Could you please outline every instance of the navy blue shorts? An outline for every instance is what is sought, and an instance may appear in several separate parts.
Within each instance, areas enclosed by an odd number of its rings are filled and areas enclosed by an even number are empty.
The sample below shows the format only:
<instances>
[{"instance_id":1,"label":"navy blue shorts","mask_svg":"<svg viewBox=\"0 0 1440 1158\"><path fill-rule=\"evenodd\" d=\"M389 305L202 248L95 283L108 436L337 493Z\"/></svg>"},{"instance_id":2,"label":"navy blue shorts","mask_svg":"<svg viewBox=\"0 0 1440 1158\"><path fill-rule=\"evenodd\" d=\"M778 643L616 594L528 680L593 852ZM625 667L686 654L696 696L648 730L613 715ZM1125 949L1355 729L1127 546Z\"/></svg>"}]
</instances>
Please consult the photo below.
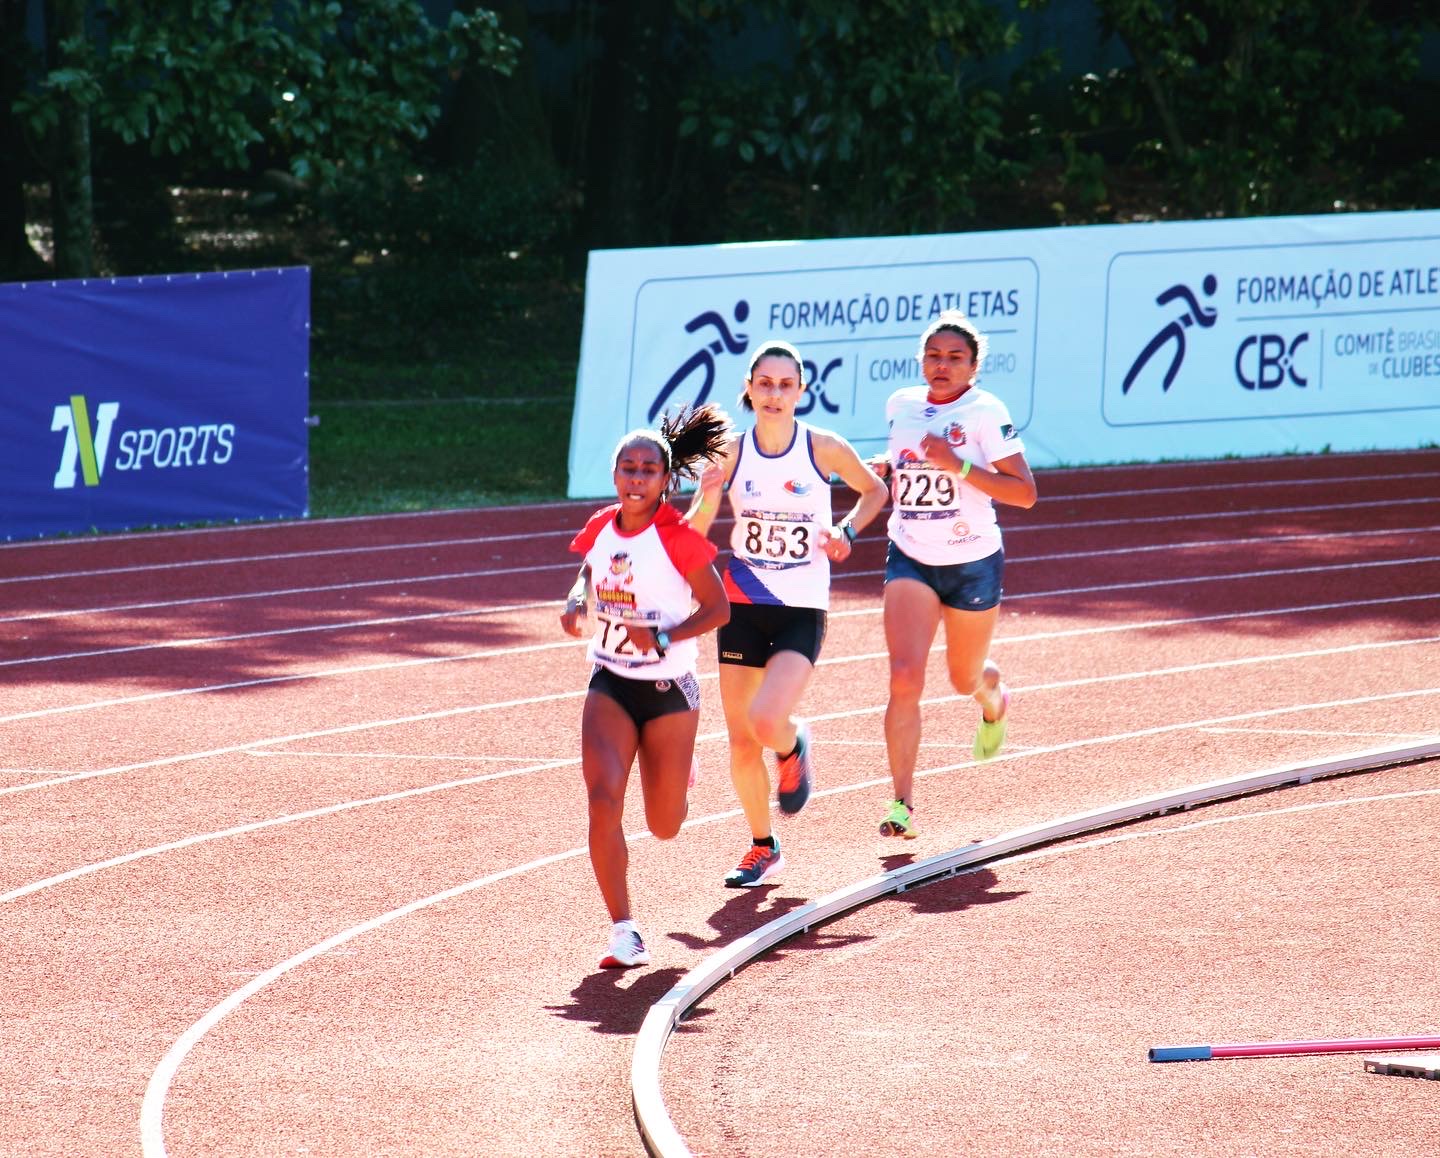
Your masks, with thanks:
<instances>
[{"instance_id":1,"label":"navy blue shorts","mask_svg":"<svg viewBox=\"0 0 1440 1158\"><path fill-rule=\"evenodd\" d=\"M813 665L818 658L826 634L827 614L821 609L762 604L731 603L731 620L716 631L719 663L762 668L780 651L794 651L805 657Z\"/></svg>"},{"instance_id":2,"label":"navy blue shorts","mask_svg":"<svg viewBox=\"0 0 1440 1158\"><path fill-rule=\"evenodd\" d=\"M647 680L623 677L596 663L593 669L589 687L590 692L602 694L619 704L639 729L651 720L667 714L698 710L700 703L700 693L697 676L690 672L675 679Z\"/></svg>"},{"instance_id":3,"label":"navy blue shorts","mask_svg":"<svg viewBox=\"0 0 1440 1158\"><path fill-rule=\"evenodd\" d=\"M967 611L984 611L996 607L1001 601L1004 564L1004 550L999 550L982 559L954 565L931 565L914 560L901 551L892 540L888 545L885 576L886 584L895 579L912 579L923 583L935 591L944 606Z\"/></svg>"}]
</instances>

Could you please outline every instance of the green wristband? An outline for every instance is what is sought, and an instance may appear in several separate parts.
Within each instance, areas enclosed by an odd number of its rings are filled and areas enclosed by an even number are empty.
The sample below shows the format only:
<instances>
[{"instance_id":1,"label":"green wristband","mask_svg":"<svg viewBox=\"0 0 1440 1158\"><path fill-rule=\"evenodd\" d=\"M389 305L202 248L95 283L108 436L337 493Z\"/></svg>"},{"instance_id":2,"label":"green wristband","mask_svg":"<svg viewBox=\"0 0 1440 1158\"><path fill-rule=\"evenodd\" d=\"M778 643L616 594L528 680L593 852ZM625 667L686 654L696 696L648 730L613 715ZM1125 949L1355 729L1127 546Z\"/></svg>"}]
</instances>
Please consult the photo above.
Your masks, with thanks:
<instances>
[{"instance_id":1,"label":"green wristband","mask_svg":"<svg viewBox=\"0 0 1440 1158\"><path fill-rule=\"evenodd\" d=\"M959 473L959 474L962 479L969 475L972 464L970 460L965 460Z\"/></svg>"}]
</instances>

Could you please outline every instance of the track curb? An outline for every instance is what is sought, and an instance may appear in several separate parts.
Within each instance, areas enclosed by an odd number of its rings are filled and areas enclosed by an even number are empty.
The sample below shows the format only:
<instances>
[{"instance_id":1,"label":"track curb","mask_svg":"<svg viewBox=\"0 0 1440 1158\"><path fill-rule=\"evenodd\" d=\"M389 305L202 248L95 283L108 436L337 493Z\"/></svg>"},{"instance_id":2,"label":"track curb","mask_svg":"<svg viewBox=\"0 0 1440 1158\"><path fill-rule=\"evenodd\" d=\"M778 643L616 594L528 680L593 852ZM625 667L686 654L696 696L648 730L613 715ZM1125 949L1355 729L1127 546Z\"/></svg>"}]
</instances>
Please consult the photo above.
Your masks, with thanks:
<instances>
[{"instance_id":1,"label":"track curb","mask_svg":"<svg viewBox=\"0 0 1440 1158\"><path fill-rule=\"evenodd\" d=\"M1320 762L1290 765L1141 798L1020 829L858 881L807 904L722 947L691 970L650 1007L635 1040L631 1071L632 1107L647 1152L660 1158L691 1158L692 1153L669 1116L660 1087L660 1067L669 1037L688 1009L713 988L781 942L883 896L900 893L913 886L958 873L1037 846L1130 821L1277 787L1306 784L1321 778L1400 766L1440 756L1440 739L1394 748L1369 749Z\"/></svg>"}]
</instances>

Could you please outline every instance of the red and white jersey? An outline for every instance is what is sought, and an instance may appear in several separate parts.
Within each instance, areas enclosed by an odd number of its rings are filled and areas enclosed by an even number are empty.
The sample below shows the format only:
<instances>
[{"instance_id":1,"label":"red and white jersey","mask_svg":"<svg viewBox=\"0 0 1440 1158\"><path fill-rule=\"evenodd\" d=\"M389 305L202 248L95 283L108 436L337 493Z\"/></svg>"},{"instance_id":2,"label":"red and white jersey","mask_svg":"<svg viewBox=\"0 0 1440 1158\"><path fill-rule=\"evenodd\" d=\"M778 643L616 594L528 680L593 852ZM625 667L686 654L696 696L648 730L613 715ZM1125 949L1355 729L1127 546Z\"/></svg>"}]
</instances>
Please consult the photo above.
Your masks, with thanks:
<instances>
[{"instance_id":1,"label":"red and white jersey","mask_svg":"<svg viewBox=\"0 0 1440 1158\"><path fill-rule=\"evenodd\" d=\"M583 555L589 566L595 630L586 657L623 677L650 680L672 679L696 670L698 646L694 638L674 642L663 658L654 650L639 651L629 639L626 624L639 624L656 631L672 628L690 616L695 602L686 575L714 560L717 548L688 524L672 505L662 502L654 519L638 532L622 532L617 523L618 503L596 512L570 543L570 550Z\"/></svg>"},{"instance_id":2,"label":"red and white jersey","mask_svg":"<svg viewBox=\"0 0 1440 1158\"><path fill-rule=\"evenodd\" d=\"M819 535L832 526L831 482L815 462L811 427L797 421L789 448L771 457L760 450L752 428L739 439L728 494L735 521L730 540L732 554L723 577L730 602L827 609L829 596L830 559L821 548Z\"/></svg>"},{"instance_id":3,"label":"red and white jersey","mask_svg":"<svg viewBox=\"0 0 1440 1158\"><path fill-rule=\"evenodd\" d=\"M952 402L938 405L930 401L924 385L897 390L887 401L892 508L887 527L890 539L914 560L931 565L950 565L974 561L991 555L1003 545L991 498L954 473L939 470L926 463L919 443L926 432L943 437L959 457L985 469L999 460L1024 451L1005 404L991 392L972 386Z\"/></svg>"}]
</instances>

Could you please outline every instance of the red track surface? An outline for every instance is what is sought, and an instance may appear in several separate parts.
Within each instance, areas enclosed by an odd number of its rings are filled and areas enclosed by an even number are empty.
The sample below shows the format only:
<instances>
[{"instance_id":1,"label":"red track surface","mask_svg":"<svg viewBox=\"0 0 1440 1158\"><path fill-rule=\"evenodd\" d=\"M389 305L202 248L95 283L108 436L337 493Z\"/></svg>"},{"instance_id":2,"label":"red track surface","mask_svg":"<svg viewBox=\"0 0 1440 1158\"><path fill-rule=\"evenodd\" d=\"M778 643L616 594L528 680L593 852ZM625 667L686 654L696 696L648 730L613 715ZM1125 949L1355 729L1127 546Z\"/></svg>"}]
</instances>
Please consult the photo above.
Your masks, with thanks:
<instances>
[{"instance_id":1,"label":"red track surface","mask_svg":"<svg viewBox=\"0 0 1440 1158\"><path fill-rule=\"evenodd\" d=\"M1002 512L1010 561L996 654L1016 695L1006 755L980 768L968 758L975 708L954 702L935 654L917 794L922 837L899 846L875 834L888 787L880 726L886 671L878 609L883 542L871 532L839 579L824 658L804 707L814 721L821 789L802 815L780 824L789 867L774 886L739 892L719 887L746 842L728 779L710 651L693 818L675 842L650 840L632 800L632 890L655 964L620 974L593 969L608 928L586 857L577 725L587 669L556 617L575 564L564 547L594 502L0 547L0 1055L0 1149L17 1154L633 1155L643 1152L628 1100L631 1043L648 1007L709 952L798 905L883 869L1026 825L1203 781L1440 734L1440 452L1043 472L1036 509ZM1366 1074L1353 1054L1152 1065L1145 1052L1156 1044L1403 1036L1440 1032L1432 996L1440 917L1432 863L1440 780L1427 764L1289 789L1144 823L907 892L792 940L708 995L669 1043L662 1086L675 1123L697 1154L1411 1154L1440 1152L1440 1091L1433 1082Z\"/></svg>"}]
</instances>

